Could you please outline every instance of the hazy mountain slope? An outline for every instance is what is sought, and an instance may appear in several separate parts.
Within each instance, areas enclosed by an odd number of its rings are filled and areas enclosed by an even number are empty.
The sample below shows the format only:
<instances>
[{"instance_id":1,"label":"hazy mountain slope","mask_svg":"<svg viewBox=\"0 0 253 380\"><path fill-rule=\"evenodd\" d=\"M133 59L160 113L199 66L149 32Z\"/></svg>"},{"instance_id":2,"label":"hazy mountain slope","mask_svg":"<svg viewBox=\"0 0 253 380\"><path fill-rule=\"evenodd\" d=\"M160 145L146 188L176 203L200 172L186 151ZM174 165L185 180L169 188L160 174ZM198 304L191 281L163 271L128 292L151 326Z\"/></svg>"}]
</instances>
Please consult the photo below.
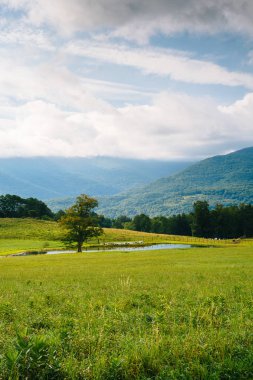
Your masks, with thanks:
<instances>
[{"instance_id":1,"label":"hazy mountain slope","mask_svg":"<svg viewBox=\"0 0 253 380\"><path fill-rule=\"evenodd\" d=\"M81 193L87 193L94 196L111 195L152 181L162 176L171 174L184 168L189 164L185 162L169 162L150 160L146 161L105 157L89 158L51 158L53 157L41 158L36 157L32 158L5 158L0 159L0 194L7 194L5 193L17 194L23 197L36 197L43 200L54 198L74 197Z\"/></svg>"},{"instance_id":2,"label":"hazy mountain slope","mask_svg":"<svg viewBox=\"0 0 253 380\"><path fill-rule=\"evenodd\" d=\"M168 215L181 212L189 211L196 200L203 199L207 199L211 205L218 203L229 204L245 202L246 203L253 203L253 148L248 148L223 156L217 156L202 161L193 165L179 173L169 177L160 179L137 190L132 191L112 197L108 197L100 199L100 212L112 217L123 214L132 216L143 212L152 215Z\"/></svg>"}]
</instances>

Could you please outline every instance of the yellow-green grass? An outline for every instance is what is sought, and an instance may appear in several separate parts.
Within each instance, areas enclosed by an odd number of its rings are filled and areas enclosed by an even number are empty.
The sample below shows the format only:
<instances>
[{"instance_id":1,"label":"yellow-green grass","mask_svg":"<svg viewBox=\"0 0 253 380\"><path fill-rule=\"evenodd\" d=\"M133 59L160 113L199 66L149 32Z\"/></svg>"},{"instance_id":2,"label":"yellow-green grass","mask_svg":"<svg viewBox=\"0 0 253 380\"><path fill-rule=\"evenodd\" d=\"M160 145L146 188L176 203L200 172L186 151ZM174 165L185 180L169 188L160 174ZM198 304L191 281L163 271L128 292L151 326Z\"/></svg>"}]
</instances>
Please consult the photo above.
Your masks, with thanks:
<instances>
[{"instance_id":1,"label":"yellow-green grass","mask_svg":"<svg viewBox=\"0 0 253 380\"><path fill-rule=\"evenodd\" d=\"M146 379L166 380L173 379L253 379L253 281L253 252L251 247L234 246L225 248L194 248L187 250L167 250L163 251L90 253L48 256L18 257L8 257L0 259L0 379L85 379L89 380Z\"/></svg>"},{"instance_id":2,"label":"yellow-green grass","mask_svg":"<svg viewBox=\"0 0 253 380\"><path fill-rule=\"evenodd\" d=\"M61 236L61 230L59 226L56 222L38 220L34 219L13 219L5 218L0 220L0 255L4 255L18 253L31 250L54 249L59 249L64 247L60 240Z\"/></svg>"},{"instance_id":3,"label":"yellow-green grass","mask_svg":"<svg viewBox=\"0 0 253 380\"><path fill-rule=\"evenodd\" d=\"M149 233L119 229L104 229L105 236L99 239L101 242L126 241L142 241L145 243L183 243L195 245L199 245L208 246L212 245L223 246L229 246L237 244L242 244L245 240L235 239L226 239L220 240L201 238L188 236L172 235L163 234ZM252 241L249 238L248 241Z\"/></svg>"},{"instance_id":4,"label":"yellow-green grass","mask_svg":"<svg viewBox=\"0 0 253 380\"><path fill-rule=\"evenodd\" d=\"M60 249L64 247L61 241L62 233L60 226L56 222L31 219L0 219L0 255L12 254L33 249L49 248L56 249ZM98 244L118 242L124 242L128 241L135 242L142 242L146 244L159 243L185 243L205 245L219 245L228 246L236 244L250 244L242 241L234 243L230 240L224 240L220 241L211 239L205 239L182 236L155 234L125 230L111 229L104 229L104 235L98 239L94 239L88 243L91 244Z\"/></svg>"},{"instance_id":5,"label":"yellow-green grass","mask_svg":"<svg viewBox=\"0 0 253 380\"><path fill-rule=\"evenodd\" d=\"M0 239L19 239L26 240L24 239L39 240L59 240L61 236L61 230L57 222L51 221L47 221L28 218L21 219L15 218L0 218Z\"/></svg>"},{"instance_id":6,"label":"yellow-green grass","mask_svg":"<svg viewBox=\"0 0 253 380\"><path fill-rule=\"evenodd\" d=\"M0 239L0 256L1 256L20 253L30 251L37 251L48 250L63 249L65 248L63 244L59 241L48 241L34 240L28 239L24 240L20 239Z\"/></svg>"}]
</instances>

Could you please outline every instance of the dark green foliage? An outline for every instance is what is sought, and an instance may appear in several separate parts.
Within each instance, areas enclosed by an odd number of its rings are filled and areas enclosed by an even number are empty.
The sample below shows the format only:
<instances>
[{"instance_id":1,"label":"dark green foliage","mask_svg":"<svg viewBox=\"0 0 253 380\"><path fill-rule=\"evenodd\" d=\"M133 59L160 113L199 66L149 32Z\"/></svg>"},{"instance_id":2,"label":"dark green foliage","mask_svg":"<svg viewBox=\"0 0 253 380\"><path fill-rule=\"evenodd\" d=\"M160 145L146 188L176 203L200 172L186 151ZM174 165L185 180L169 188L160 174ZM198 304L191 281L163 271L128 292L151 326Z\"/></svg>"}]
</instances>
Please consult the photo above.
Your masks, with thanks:
<instances>
[{"instance_id":1,"label":"dark green foliage","mask_svg":"<svg viewBox=\"0 0 253 380\"><path fill-rule=\"evenodd\" d=\"M192 222L192 230L193 236L202 237L207 237L205 238L211 237L212 232L211 229L211 220L209 208L209 205L207 201L198 201L193 204Z\"/></svg>"},{"instance_id":2,"label":"dark green foliage","mask_svg":"<svg viewBox=\"0 0 253 380\"><path fill-rule=\"evenodd\" d=\"M57 357L57 354L52 341L48 337L41 335L29 335L27 328L21 333L17 333L16 341L13 348L5 354L5 359L6 369L9 375L8 379L19 380L25 379L34 380L48 379L52 380L61 379L62 374L61 374L59 361Z\"/></svg>"},{"instance_id":3,"label":"dark green foliage","mask_svg":"<svg viewBox=\"0 0 253 380\"><path fill-rule=\"evenodd\" d=\"M103 215L97 215L97 222L100 227L105 228L111 228L112 226L112 220L109 218L107 218Z\"/></svg>"},{"instance_id":4,"label":"dark green foliage","mask_svg":"<svg viewBox=\"0 0 253 380\"><path fill-rule=\"evenodd\" d=\"M179 235L190 236L192 233L190 222L190 216L185 214L177 214L179 215L174 215L171 217L167 218L168 222L168 226L164 233L166 233L174 235Z\"/></svg>"},{"instance_id":5,"label":"dark green foliage","mask_svg":"<svg viewBox=\"0 0 253 380\"><path fill-rule=\"evenodd\" d=\"M24 216L37 218L45 218L45 219L54 217L52 212L47 206L45 203L35 198L29 198L25 200Z\"/></svg>"},{"instance_id":6,"label":"dark green foliage","mask_svg":"<svg viewBox=\"0 0 253 380\"><path fill-rule=\"evenodd\" d=\"M212 238L231 239L241 237L253 237L253 206L242 204L239 206L225 206L217 204L214 209L210 209L208 201L198 201L194 203L192 212L188 214L179 214L168 217L162 216L158 216L151 218L144 214L137 215L132 219L125 217L120 217L111 221L112 226L116 228L123 228L138 231L174 235L203 237L204 238Z\"/></svg>"},{"instance_id":7,"label":"dark green foliage","mask_svg":"<svg viewBox=\"0 0 253 380\"><path fill-rule=\"evenodd\" d=\"M13 195L7 194L4 196L0 196L0 217L7 217L5 218L12 217L17 217L23 214L23 210L25 206L24 200L20 197L16 195Z\"/></svg>"},{"instance_id":8,"label":"dark green foliage","mask_svg":"<svg viewBox=\"0 0 253 380\"><path fill-rule=\"evenodd\" d=\"M117 218L112 220L112 227L114 228L123 229L126 222L127 223L131 221L131 218L128 217L124 215L122 215L118 217Z\"/></svg>"},{"instance_id":9,"label":"dark green foliage","mask_svg":"<svg viewBox=\"0 0 253 380\"><path fill-rule=\"evenodd\" d=\"M60 210L55 213L54 216L54 220L58 221L58 220L62 219L60 218L62 217L67 213L65 211L60 209Z\"/></svg>"},{"instance_id":10,"label":"dark green foliage","mask_svg":"<svg viewBox=\"0 0 253 380\"><path fill-rule=\"evenodd\" d=\"M54 217L52 212L45 203L35 198L29 198L25 199L15 195L8 194L0 196L0 218L20 218L27 217L45 219L50 219Z\"/></svg>"},{"instance_id":11,"label":"dark green foliage","mask_svg":"<svg viewBox=\"0 0 253 380\"><path fill-rule=\"evenodd\" d=\"M134 230L144 232L150 232L151 228L151 222L150 218L146 215L145 214L142 214L138 215L133 218L133 222Z\"/></svg>"},{"instance_id":12,"label":"dark green foliage","mask_svg":"<svg viewBox=\"0 0 253 380\"><path fill-rule=\"evenodd\" d=\"M242 233L243 236L253 236L253 206L251 205L246 205L242 204L240 208L240 217L236 219L238 228L240 226Z\"/></svg>"},{"instance_id":13,"label":"dark green foliage","mask_svg":"<svg viewBox=\"0 0 253 380\"><path fill-rule=\"evenodd\" d=\"M244 205L239 206L233 206L225 207L219 204L211 211L210 218L210 222L212 225L212 236L220 238L232 238L239 237L244 235L242 226L241 222L246 218L246 220L248 216L244 211ZM245 236L252 236L253 229L251 232L248 229L248 234ZM249 206L253 212L253 208L250 204Z\"/></svg>"},{"instance_id":14,"label":"dark green foliage","mask_svg":"<svg viewBox=\"0 0 253 380\"><path fill-rule=\"evenodd\" d=\"M231 206L225 207L219 204L212 210L210 210L209 205L207 201L199 201L194 204L194 209L190 216L192 221L191 223L193 236L204 237L234 239L232 238L245 237L253 237L253 206L241 204L240 206Z\"/></svg>"},{"instance_id":15,"label":"dark green foliage","mask_svg":"<svg viewBox=\"0 0 253 380\"><path fill-rule=\"evenodd\" d=\"M206 222L209 227L209 236L219 238L228 238L249 237L253 237L253 205L248 205L242 204L238 206L231 206L225 207L219 204L217 204L215 208L209 211L209 221L207 220Z\"/></svg>"}]
</instances>

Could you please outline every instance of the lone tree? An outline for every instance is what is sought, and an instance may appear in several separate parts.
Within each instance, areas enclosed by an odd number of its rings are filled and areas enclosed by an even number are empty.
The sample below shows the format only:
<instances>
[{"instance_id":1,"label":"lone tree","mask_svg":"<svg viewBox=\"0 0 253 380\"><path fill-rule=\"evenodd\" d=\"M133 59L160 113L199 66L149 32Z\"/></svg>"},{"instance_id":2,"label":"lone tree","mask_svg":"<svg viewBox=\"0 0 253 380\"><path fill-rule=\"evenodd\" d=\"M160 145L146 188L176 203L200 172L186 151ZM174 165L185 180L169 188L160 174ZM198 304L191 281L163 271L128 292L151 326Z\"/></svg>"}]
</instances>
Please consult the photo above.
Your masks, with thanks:
<instances>
[{"instance_id":1,"label":"lone tree","mask_svg":"<svg viewBox=\"0 0 253 380\"><path fill-rule=\"evenodd\" d=\"M62 216L59 222L62 227L66 230L66 234L64 238L64 242L70 245L71 244L76 243L78 252L82 252L82 247L84 242L86 242L89 238L96 237L102 234L103 231L101 227L98 226L98 220L97 216L94 212L93 209L98 206L98 201L94 198L92 198L85 194L82 194L76 198L76 203L68 209L66 211L65 215Z\"/></svg>"}]
</instances>

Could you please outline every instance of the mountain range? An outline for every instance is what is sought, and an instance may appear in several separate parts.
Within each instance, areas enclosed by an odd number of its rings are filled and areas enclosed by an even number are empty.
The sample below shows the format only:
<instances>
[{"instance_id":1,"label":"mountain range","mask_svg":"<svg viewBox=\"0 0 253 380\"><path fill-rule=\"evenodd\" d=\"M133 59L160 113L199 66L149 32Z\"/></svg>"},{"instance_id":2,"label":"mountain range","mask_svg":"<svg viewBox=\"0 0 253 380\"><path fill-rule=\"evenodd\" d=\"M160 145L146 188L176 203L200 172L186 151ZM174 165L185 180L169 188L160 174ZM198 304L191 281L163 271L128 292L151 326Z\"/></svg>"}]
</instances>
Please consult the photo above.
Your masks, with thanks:
<instances>
[{"instance_id":1,"label":"mountain range","mask_svg":"<svg viewBox=\"0 0 253 380\"><path fill-rule=\"evenodd\" d=\"M110 217L116 217L120 215L133 216L142 212L151 216L160 215L169 215L190 211L194 202L198 200L208 200L211 206L220 203L227 205L243 203L253 203L253 146L229 154L212 157L193 164L189 162L176 162L149 160L126 159L107 157L85 158L66 158L54 157L41 158L37 157L29 158L0 158L0 194L15 194L25 197L35 197L45 201L55 211L61 208L66 208L74 202L76 196L83 193L99 198L99 207L98 212Z\"/></svg>"},{"instance_id":2,"label":"mountain range","mask_svg":"<svg viewBox=\"0 0 253 380\"><path fill-rule=\"evenodd\" d=\"M34 157L30 158L0 158L0 194L16 194L22 197L34 197L42 200L55 199L64 199L67 197L74 198L81 193L86 193L93 196L112 195L150 182L163 176L167 176L179 171L188 166L190 162L171 162L151 160L141 160L106 157L84 158L42 157Z\"/></svg>"},{"instance_id":3,"label":"mountain range","mask_svg":"<svg viewBox=\"0 0 253 380\"><path fill-rule=\"evenodd\" d=\"M209 204L213 206L218 203L226 205L245 203L253 203L253 146L230 154L217 156L203 160L195 164L176 174L155 181L138 189L130 190L124 193L116 195L112 197L104 197L100 199L100 203L99 212L110 217L115 217L121 215L133 216L137 214L144 213L151 216L160 215L170 215L190 211L194 202L198 200L208 200Z\"/></svg>"}]
</instances>

